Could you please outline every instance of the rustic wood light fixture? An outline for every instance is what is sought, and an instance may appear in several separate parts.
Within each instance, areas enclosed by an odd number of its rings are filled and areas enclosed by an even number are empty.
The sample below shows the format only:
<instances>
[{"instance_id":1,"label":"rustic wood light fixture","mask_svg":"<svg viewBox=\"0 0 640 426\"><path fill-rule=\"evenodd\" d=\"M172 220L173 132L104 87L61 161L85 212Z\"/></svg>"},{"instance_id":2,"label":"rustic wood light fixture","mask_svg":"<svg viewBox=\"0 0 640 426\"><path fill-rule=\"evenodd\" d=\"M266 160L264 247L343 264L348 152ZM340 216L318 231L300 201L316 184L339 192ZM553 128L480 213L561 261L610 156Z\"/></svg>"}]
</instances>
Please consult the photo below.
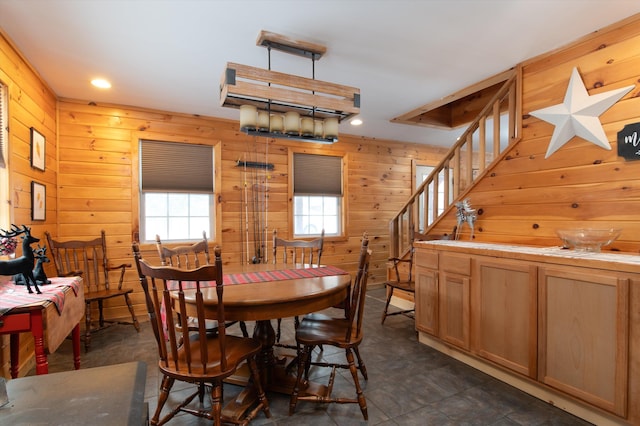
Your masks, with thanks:
<instances>
[{"instance_id":1,"label":"rustic wood light fixture","mask_svg":"<svg viewBox=\"0 0 640 426\"><path fill-rule=\"evenodd\" d=\"M240 126L242 131L250 135L280 138L321 143L333 143L338 141L338 123L359 113L360 105L360 89L315 79L315 63L326 51L326 46L292 39L281 35L261 30L256 44L267 48L269 57L269 70L229 62L221 78L220 99L221 106L240 109ZM308 78L277 72L271 70L271 49L310 58L312 62L312 78Z\"/></svg>"}]
</instances>

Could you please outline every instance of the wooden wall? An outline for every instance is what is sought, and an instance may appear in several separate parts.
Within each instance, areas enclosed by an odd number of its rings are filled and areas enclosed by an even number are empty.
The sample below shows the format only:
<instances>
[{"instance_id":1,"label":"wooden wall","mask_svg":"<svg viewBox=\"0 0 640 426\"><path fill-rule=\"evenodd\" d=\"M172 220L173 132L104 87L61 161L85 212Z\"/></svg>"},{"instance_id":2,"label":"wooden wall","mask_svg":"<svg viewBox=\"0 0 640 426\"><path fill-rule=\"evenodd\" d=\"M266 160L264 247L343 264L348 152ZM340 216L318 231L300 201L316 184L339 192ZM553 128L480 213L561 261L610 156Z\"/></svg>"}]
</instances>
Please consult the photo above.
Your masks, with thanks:
<instances>
[{"instance_id":1,"label":"wooden wall","mask_svg":"<svg viewBox=\"0 0 640 426\"><path fill-rule=\"evenodd\" d=\"M369 233L374 254L370 271L372 284L379 283L386 277L386 260L388 256L388 221L411 193L411 163L413 158L425 164L436 163L443 151L422 145L356 138L342 135L338 144L322 145L252 137L238 131L238 122L120 106L100 105L84 101L61 100L58 105L59 115L59 142L57 228L50 231L61 239L84 238L98 234L102 228L106 230L111 258L114 262L131 261L131 240L139 232L137 183L138 163L138 142L140 138L178 142L187 142L221 146L221 187L215 190L221 206L221 235L211 243L221 245L225 264L241 263L245 228L243 221L243 169L236 166L236 161L244 158L272 163L275 167L268 178L269 196L268 206L269 248L271 231L277 227L279 235L288 238L288 201L289 149L301 149L313 153L339 152L346 154L348 174L345 179L348 210L346 238L326 241L322 262L336 265L350 271L355 271L361 236L365 230ZM134 299L138 312L144 312L142 293L138 291L136 274L131 270L127 275L127 283L135 289ZM156 257L154 245L148 244L141 247L147 257ZM124 306L117 305L108 314L126 317ZM249 246L253 256L253 241Z\"/></svg>"},{"instance_id":2,"label":"wooden wall","mask_svg":"<svg viewBox=\"0 0 640 426\"><path fill-rule=\"evenodd\" d=\"M566 47L523 63L523 85L522 102L523 120L522 139L504 154L503 160L487 171L477 185L466 194L479 214L476 226L475 240L479 241L546 245L558 245L562 242L555 236L555 229L569 227L618 227L623 229L620 239L606 249L640 253L640 189L638 185L640 173L640 161L626 161L617 154L617 134L625 125L640 122L640 16L635 16L618 24L589 35ZM575 66L578 70L590 96L631 85L637 86L602 115L600 119L612 149L606 150L579 138L574 138L545 160L545 154L555 127L528 114L533 111L563 102L571 73ZM456 221L451 213L437 228L446 232ZM461 240L470 238L469 228L465 227Z\"/></svg>"},{"instance_id":3,"label":"wooden wall","mask_svg":"<svg viewBox=\"0 0 640 426\"><path fill-rule=\"evenodd\" d=\"M138 142L140 138L215 145L221 147L221 186L216 190L220 204L219 238L211 244L222 244L225 264L239 263L242 256L244 225L241 220L243 173L234 163L246 155L251 159L273 163L275 168L269 177L269 233L276 227L282 237L288 237L288 150L295 149L315 153L339 152L346 155L348 175L345 181L348 213L345 239L326 242L323 261L355 272L360 239L364 230L369 233L374 254L370 271L372 286L386 278L386 261L388 254L388 220L411 193L412 160L428 165L437 163L444 151L423 145L343 136L337 145L323 145L273 140L257 139L238 132L238 122L132 107L96 104L92 102L58 99L12 45L8 36L0 36L0 80L9 85L10 167L11 218L2 218L2 225L13 223L32 225L35 235L43 237L45 229L59 239L95 237L104 228L107 234L111 259L115 263L132 262L130 243L138 231ZM32 223L30 219L30 183L32 179L47 185L47 221ZM47 140L46 172L30 168L30 146L29 129L33 126L44 134ZM133 298L137 315L145 317L142 292L138 288L136 274L131 270L126 277L126 285L135 289ZM21 347L21 375L33 367L31 335L24 335ZM125 318L129 315L120 303L107 304L106 315ZM0 358L3 376L8 377L8 339L4 337ZM146 257L155 257L155 246L142 245ZM48 264L47 274L55 275L53 264Z\"/></svg>"},{"instance_id":4,"label":"wooden wall","mask_svg":"<svg viewBox=\"0 0 640 426\"><path fill-rule=\"evenodd\" d=\"M56 193L56 96L48 86L21 56L0 30L0 81L8 86L9 101L8 105L9 147L8 170L9 198L0 200L3 205L1 210L0 228L7 229L11 223L30 226L33 236L44 238L44 231L55 227ZM31 168L30 157L30 130L32 126L46 137L46 172ZM31 180L46 185L47 204L46 221L31 222ZM0 336L0 372L2 376L9 377L9 336ZM31 359L33 352L33 340L30 334L24 334L21 338L20 360L27 366L35 365ZM5 174L0 185L7 185ZM16 254L21 256L21 247Z\"/></svg>"},{"instance_id":5,"label":"wooden wall","mask_svg":"<svg viewBox=\"0 0 640 426\"><path fill-rule=\"evenodd\" d=\"M47 230L62 239L96 235L103 227L107 233L113 261L131 261L130 241L138 229L136 171L138 138L221 145L222 158L220 195L222 227L220 240L226 264L241 259L242 235L241 213L242 173L234 164L244 153L265 150L266 142L238 133L238 122L131 107L95 104L89 101L59 100L56 108L55 95L4 38L0 38L0 78L10 86L11 201L13 222L30 224L30 180L47 184L47 221L32 224L37 236ZM476 229L476 240L544 245L559 245L553 229L569 226L618 226L624 229L621 239L610 247L619 250L639 252L640 233L638 179L640 162L629 162L617 157L616 134L624 125L640 121L639 86L600 117L613 150L609 151L575 138L545 161L544 157L554 126L527 115L531 111L562 102L572 68L577 67L591 95L640 82L640 18L635 17L590 35L567 47L523 63L523 128L521 141L504 154L503 161L486 171L479 183L467 195L479 213ZM363 231L367 230L373 239L372 284L384 279L388 246L388 221L411 193L411 160L416 159L423 164L434 164L443 152L422 145L342 136L340 143L330 147L270 140L268 161L276 165L270 180L269 226L285 233L287 219L288 149L305 149L315 153L342 152L348 157L347 195L349 207L346 240L328 242L323 260L350 270L354 268L358 243ZM47 172L34 171L29 164L29 127L36 127L47 137ZM137 289L134 298L137 312L144 317L142 296L136 285L135 273L127 274L127 285ZM126 310L120 305L109 305L107 314L126 317ZM455 220L450 214L437 226L448 233ZM2 354L3 373L7 362L5 343ZM147 256L154 255L153 246L145 246ZM461 239L470 237L466 228Z\"/></svg>"}]
</instances>

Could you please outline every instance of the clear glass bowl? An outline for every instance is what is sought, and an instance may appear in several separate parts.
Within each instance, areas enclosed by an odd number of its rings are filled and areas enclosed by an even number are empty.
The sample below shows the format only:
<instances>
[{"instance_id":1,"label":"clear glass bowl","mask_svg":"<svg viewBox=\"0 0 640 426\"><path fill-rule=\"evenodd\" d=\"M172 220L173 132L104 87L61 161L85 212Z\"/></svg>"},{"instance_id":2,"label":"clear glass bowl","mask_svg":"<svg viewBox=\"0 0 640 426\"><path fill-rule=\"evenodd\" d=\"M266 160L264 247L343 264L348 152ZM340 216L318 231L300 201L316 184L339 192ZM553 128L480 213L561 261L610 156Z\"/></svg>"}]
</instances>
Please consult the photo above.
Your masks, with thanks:
<instances>
[{"instance_id":1,"label":"clear glass bowl","mask_svg":"<svg viewBox=\"0 0 640 426\"><path fill-rule=\"evenodd\" d=\"M620 236L621 229L609 228L600 229L588 228L577 228L573 229L557 229L556 232L566 247L571 248L577 251L600 252L601 248L602 247L612 243L614 241Z\"/></svg>"}]
</instances>

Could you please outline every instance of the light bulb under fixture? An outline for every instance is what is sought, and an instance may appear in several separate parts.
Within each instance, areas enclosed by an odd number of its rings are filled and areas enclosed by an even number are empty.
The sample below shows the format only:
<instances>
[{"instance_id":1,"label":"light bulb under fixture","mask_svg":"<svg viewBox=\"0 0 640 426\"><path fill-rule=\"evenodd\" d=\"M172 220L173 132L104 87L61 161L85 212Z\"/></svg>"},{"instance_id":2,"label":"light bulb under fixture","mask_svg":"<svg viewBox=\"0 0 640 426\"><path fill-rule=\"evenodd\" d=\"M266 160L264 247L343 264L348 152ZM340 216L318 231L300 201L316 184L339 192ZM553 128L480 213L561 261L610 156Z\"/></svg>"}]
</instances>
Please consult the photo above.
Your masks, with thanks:
<instances>
[{"instance_id":1,"label":"light bulb under fixture","mask_svg":"<svg viewBox=\"0 0 640 426\"><path fill-rule=\"evenodd\" d=\"M358 118L355 118L350 121L351 126L352 125L355 126L359 126L363 124L363 122L362 120Z\"/></svg>"}]
</instances>

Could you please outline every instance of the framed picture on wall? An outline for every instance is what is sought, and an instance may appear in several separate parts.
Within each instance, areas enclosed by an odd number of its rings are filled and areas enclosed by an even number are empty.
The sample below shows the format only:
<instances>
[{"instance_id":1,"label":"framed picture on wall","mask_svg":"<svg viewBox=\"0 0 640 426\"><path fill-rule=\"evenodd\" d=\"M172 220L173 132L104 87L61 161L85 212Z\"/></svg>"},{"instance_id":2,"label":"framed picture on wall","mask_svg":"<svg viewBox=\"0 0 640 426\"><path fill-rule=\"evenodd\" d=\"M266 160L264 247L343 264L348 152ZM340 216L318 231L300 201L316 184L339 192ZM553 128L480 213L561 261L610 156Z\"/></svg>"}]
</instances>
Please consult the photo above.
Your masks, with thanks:
<instances>
[{"instance_id":1,"label":"framed picture on wall","mask_svg":"<svg viewBox=\"0 0 640 426\"><path fill-rule=\"evenodd\" d=\"M44 221L46 216L46 186L42 184L32 181L31 184L31 202L32 220Z\"/></svg>"},{"instance_id":2,"label":"framed picture on wall","mask_svg":"<svg viewBox=\"0 0 640 426\"><path fill-rule=\"evenodd\" d=\"M44 136L34 128L32 126L31 131L31 167L38 169L45 172L45 143L46 141Z\"/></svg>"}]
</instances>

